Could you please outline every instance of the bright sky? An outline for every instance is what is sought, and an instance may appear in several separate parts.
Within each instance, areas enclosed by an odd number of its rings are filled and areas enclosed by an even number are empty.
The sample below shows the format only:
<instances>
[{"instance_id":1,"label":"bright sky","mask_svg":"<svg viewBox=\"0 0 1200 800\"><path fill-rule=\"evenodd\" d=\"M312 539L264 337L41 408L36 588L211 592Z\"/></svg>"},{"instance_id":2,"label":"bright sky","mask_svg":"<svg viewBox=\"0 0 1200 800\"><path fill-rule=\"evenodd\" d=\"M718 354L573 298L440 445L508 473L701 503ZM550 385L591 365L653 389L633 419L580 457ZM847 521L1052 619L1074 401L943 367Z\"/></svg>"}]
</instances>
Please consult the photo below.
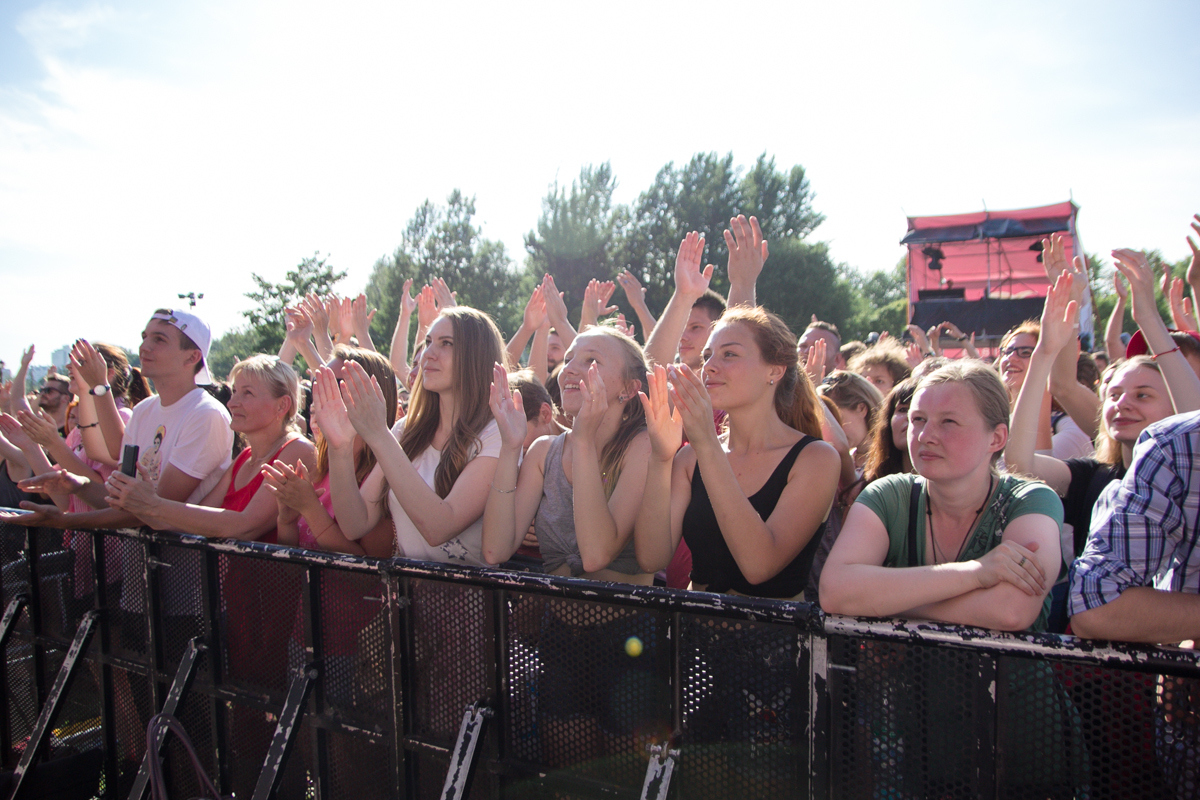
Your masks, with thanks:
<instances>
[{"instance_id":1,"label":"bright sky","mask_svg":"<svg viewBox=\"0 0 1200 800\"><path fill-rule=\"evenodd\" d=\"M45 365L52 350L80 336L134 347L153 308L178 304L180 292L204 292L198 308L218 334L241 324L252 270L274 280L316 250L350 273L341 291L361 291L376 258L393 250L412 211L427 197L441 202L454 187L474 196L485 236L502 240L518 263L549 184L574 179L582 165L612 161L622 203L634 199L668 161L684 162L698 151L732 152L742 166L767 151L781 168L803 164L826 222L815 232L839 260L866 271L890 267L901 257L906 216L1023 207L1075 199L1084 248L1105 254L1115 247L1159 248L1171 261L1184 257L1190 214L1200 210L1200 113L1195 82L1200 73L1200 4L1192 2L829 3L432 3L217 0L195 3L5 0L0 6L0 269L5 307L0 317L0 356L11 370L30 341Z\"/></svg>"}]
</instances>

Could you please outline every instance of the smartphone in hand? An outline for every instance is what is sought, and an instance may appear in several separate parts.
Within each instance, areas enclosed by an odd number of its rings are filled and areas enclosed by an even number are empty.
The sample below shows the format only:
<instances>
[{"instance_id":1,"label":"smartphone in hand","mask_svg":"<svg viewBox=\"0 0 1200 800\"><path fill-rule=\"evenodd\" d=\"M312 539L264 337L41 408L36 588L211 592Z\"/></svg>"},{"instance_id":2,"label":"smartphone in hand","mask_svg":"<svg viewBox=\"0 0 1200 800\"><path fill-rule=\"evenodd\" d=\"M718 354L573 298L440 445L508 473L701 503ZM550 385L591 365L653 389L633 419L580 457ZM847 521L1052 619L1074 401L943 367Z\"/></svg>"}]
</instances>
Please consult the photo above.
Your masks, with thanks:
<instances>
[{"instance_id":1,"label":"smartphone in hand","mask_svg":"<svg viewBox=\"0 0 1200 800\"><path fill-rule=\"evenodd\" d=\"M124 445L122 461L120 472L130 477L136 477L136 466L140 448L136 445Z\"/></svg>"}]
</instances>

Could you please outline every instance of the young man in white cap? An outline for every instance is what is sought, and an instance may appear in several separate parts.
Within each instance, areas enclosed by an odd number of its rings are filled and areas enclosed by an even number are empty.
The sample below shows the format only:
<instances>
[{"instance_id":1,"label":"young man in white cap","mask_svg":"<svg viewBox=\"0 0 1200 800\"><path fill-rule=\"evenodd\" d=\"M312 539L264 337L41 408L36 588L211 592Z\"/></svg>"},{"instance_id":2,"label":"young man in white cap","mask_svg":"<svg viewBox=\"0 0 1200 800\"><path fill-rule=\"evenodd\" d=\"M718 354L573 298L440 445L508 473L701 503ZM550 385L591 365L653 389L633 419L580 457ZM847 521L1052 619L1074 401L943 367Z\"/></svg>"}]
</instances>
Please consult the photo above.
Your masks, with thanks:
<instances>
[{"instance_id":1,"label":"young man in white cap","mask_svg":"<svg viewBox=\"0 0 1200 800\"><path fill-rule=\"evenodd\" d=\"M135 406L121 444L139 446L138 464L161 498L197 503L215 486L231 462L233 438L228 411L198 384L212 383L206 365L211 339L210 327L191 312L175 309L157 309L143 331L139 352L142 374L153 382L156 393ZM38 513L10 520L22 524L83 530L138 526L143 523L131 514L107 507L105 500L107 493L103 484L81 481L57 472L31 479L30 489L58 493L76 493L97 511L65 515L52 506L25 505ZM108 387L93 387L93 393L105 394Z\"/></svg>"}]
</instances>

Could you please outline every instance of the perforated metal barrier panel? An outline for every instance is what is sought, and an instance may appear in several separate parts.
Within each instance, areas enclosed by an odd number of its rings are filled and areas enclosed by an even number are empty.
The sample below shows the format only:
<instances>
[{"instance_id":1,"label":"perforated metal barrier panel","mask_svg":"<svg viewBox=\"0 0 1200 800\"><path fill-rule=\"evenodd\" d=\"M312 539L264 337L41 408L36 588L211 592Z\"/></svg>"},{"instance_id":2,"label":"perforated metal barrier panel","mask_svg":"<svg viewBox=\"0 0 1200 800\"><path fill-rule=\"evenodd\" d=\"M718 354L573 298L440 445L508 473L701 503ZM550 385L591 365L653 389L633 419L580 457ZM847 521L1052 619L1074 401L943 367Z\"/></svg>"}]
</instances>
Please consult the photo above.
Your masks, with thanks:
<instances>
[{"instance_id":1,"label":"perforated metal barrier panel","mask_svg":"<svg viewBox=\"0 0 1200 800\"><path fill-rule=\"evenodd\" d=\"M145 752L145 725L177 688L177 711L206 769L224 792L251 798L288 708L293 678L311 674L311 690L290 710L300 712L276 783L278 798L319 798L551 798L648 796L647 764L670 753L669 797L682 798L1179 798L1200 797L1200 662L1192 651L1083 642L1070 637L1002 635L970 628L827 617L807 604L592 583L538 575L368 559L137 531L84 533L0 528L0 604L20 603L0 661L0 768L13 770L32 740L76 631L95 608L100 620L67 692L54 704L51 731L22 796L39 797L58 765L68 765L77 797L129 797ZM163 754L172 796L193 797L201 791L178 743L170 740ZM460 749L466 708L486 710L472 748ZM470 780L446 781L452 762L463 751L474 756L460 773ZM201 646L193 671L186 671L190 641Z\"/></svg>"}]
</instances>

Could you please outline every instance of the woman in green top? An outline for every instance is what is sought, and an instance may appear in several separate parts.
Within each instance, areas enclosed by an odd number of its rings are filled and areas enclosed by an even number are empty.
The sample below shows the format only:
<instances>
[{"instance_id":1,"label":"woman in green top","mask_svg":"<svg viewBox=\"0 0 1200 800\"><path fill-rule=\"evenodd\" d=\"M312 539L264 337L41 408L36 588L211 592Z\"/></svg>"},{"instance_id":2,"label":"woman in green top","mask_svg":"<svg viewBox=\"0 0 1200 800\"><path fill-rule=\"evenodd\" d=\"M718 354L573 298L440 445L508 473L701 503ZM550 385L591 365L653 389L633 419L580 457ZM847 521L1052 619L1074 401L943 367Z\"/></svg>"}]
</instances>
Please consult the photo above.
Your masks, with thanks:
<instances>
[{"instance_id":1,"label":"woman in green top","mask_svg":"<svg viewBox=\"0 0 1200 800\"><path fill-rule=\"evenodd\" d=\"M843 529L829 556L820 583L820 603L827 612L858 616L919 618L1012 631L1024 630L1045 623L1047 594L1057 568L1062 506L1054 492L1042 484L997 473L995 466L1008 438L1009 401L1006 389L993 370L974 360L956 361L922 378L909 410L908 449L916 474L891 475L867 486L847 514Z\"/></svg>"}]
</instances>

